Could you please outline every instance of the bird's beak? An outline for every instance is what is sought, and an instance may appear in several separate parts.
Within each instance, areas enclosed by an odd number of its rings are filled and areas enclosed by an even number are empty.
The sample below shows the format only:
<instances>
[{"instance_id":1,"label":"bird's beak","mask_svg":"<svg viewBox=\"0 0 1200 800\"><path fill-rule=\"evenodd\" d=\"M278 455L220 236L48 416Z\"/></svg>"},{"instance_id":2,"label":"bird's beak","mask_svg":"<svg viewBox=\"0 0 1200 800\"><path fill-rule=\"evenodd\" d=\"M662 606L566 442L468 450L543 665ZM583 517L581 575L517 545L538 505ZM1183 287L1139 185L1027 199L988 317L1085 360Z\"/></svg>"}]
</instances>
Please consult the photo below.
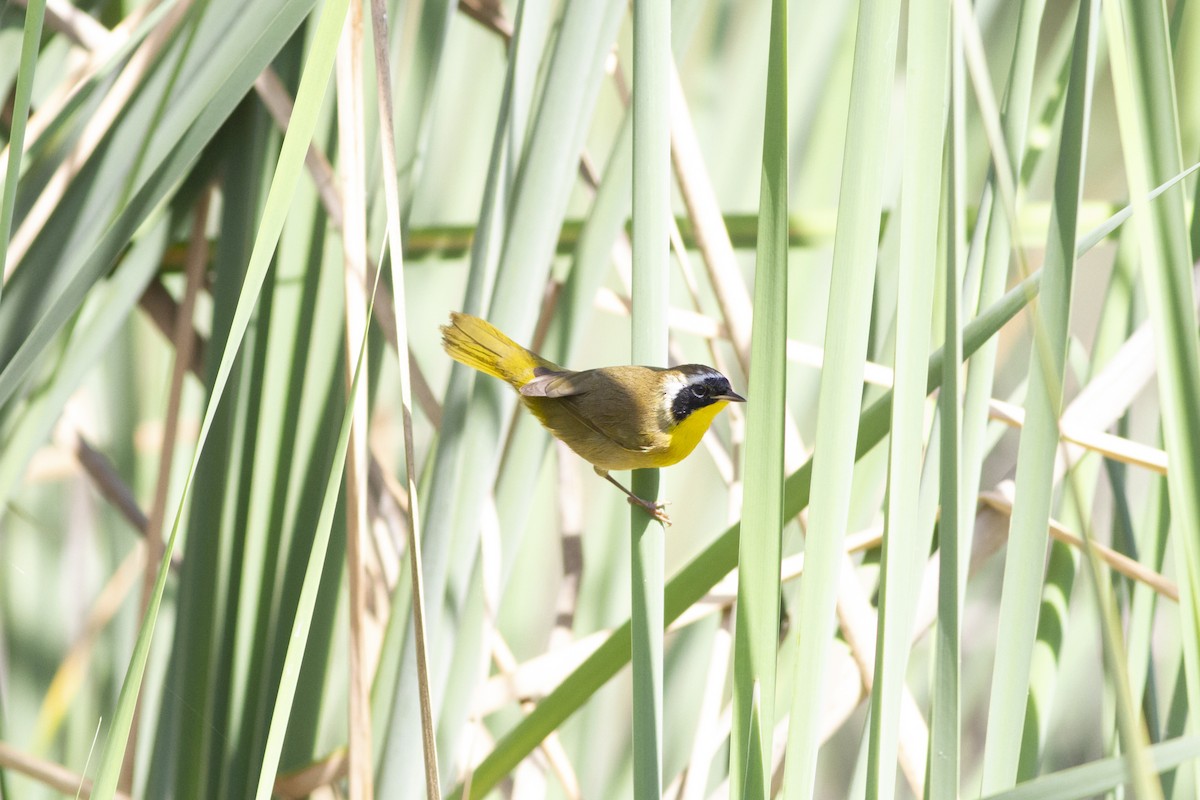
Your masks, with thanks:
<instances>
[{"instance_id":1,"label":"bird's beak","mask_svg":"<svg viewBox=\"0 0 1200 800\"><path fill-rule=\"evenodd\" d=\"M727 394L718 395L713 399L730 402L746 402L745 398L731 391Z\"/></svg>"}]
</instances>

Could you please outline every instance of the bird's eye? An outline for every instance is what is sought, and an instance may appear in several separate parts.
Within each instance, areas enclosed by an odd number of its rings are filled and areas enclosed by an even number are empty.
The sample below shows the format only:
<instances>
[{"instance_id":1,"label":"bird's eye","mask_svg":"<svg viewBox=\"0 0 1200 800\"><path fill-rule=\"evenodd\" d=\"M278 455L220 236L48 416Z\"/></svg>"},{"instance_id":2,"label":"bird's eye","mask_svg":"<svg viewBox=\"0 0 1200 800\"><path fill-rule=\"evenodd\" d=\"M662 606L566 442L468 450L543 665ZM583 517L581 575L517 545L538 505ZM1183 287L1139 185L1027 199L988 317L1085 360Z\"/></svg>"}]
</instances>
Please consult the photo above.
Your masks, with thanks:
<instances>
[{"instance_id":1,"label":"bird's eye","mask_svg":"<svg viewBox=\"0 0 1200 800\"><path fill-rule=\"evenodd\" d=\"M707 388L702 385L691 386L691 392L694 397L698 399L704 398L707 394Z\"/></svg>"}]
</instances>

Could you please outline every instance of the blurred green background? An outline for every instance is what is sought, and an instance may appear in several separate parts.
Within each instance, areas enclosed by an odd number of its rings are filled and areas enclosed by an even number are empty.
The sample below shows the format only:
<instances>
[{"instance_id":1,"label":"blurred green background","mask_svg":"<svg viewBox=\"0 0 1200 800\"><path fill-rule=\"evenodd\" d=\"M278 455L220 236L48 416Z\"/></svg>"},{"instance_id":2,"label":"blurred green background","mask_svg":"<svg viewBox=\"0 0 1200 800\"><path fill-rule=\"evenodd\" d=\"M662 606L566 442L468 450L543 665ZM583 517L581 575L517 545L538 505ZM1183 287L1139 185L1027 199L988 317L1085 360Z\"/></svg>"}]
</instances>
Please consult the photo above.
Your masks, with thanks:
<instances>
[{"instance_id":1,"label":"blurred green background","mask_svg":"<svg viewBox=\"0 0 1200 800\"><path fill-rule=\"evenodd\" d=\"M741 532L742 564L780 546L785 574L771 677L774 741L734 742L769 759L775 784L745 790L794 797L1195 797L1200 748L1188 710L1200 691L1200 377L1193 278L1195 162L1200 141L1196 3L1019 2L675 0L669 42L685 103L652 97L672 125L672 161L634 162L629 92L636 67L632 9L607 0L388 1L386 32L360 6L343 34L347 3L282 0L80 4L21 0L0 11L5 254L0 320L0 797L75 796L194 797L418 797L426 793L415 651L426 648L442 792L493 797L634 797L630 653L629 506L518 409L508 389L456 367L441 349L438 328L453 310L480 314L548 358L575 369L630 362L631 236L639 235L633 183L669 171L680 243L670 262L670 363L714 363L745 394L754 379L788 408L785 463L742 485L745 456L777 433L749 404L721 415L694 456L662 474L673 526L665 532L666 622L661 730L663 796L728 797L735 654L753 646L733 622L739 519L781 490L783 517ZM413 632L410 487L417 486L427 637ZM764 312L754 284L770 268L786 272L786 315ZM787 368L754 376L753 340L787 345ZM388 200L381 116L393 120L398 204ZM786 197L763 192L764 165L786 152ZM384 47L394 108L379 95L375 47ZM941 346L970 358L961 370L926 363ZM766 222L786 214L786 249L774 254ZM414 473L406 473L404 403L411 402ZM1042 293L1000 296L1036 272ZM346 439L355 370L365 391ZM775 586L741 587L773 611ZM773 18L788 54L769 59Z\"/></svg>"}]
</instances>

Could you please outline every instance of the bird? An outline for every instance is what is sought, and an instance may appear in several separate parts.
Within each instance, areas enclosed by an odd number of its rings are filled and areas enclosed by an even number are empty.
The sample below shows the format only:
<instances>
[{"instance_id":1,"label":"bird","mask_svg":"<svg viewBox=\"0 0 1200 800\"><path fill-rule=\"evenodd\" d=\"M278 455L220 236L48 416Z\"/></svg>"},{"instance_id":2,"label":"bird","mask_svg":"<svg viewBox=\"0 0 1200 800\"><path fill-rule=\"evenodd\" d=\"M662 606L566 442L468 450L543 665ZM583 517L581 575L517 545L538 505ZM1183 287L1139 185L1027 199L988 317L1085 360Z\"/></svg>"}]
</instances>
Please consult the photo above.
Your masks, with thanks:
<instances>
[{"instance_id":1,"label":"bird","mask_svg":"<svg viewBox=\"0 0 1200 800\"><path fill-rule=\"evenodd\" d=\"M603 367L579 371L568 370L517 344L486 320L465 313L451 312L449 325L441 326L443 348L452 359L507 383L518 392L520 401L547 430L592 466L597 474L621 490L631 502L665 525L671 525L663 504L641 498L613 478L610 471L665 467L678 463L692 452L718 413L730 403L743 403L746 399L734 392L728 379L717 370L699 363L666 368L632 365Z\"/></svg>"}]
</instances>

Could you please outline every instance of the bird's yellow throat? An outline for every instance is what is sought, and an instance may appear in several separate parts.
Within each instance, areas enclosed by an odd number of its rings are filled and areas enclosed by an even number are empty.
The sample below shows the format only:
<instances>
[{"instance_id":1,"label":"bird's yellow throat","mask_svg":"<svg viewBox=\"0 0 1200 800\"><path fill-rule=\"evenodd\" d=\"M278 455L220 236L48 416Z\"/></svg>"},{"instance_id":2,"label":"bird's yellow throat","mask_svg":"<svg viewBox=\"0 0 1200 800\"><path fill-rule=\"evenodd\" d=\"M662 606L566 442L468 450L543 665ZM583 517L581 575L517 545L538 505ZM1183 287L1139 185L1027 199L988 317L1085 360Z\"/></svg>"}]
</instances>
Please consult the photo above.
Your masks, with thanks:
<instances>
[{"instance_id":1,"label":"bird's yellow throat","mask_svg":"<svg viewBox=\"0 0 1200 800\"><path fill-rule=\"evenodd\" d=\"M656 456L651 466L662 467L674 465L689 455L699 443L715 417L728 403L724 401L719 401L694 411L669 431L670 445L666 451Z\"/></svg>"}]
</instances>

